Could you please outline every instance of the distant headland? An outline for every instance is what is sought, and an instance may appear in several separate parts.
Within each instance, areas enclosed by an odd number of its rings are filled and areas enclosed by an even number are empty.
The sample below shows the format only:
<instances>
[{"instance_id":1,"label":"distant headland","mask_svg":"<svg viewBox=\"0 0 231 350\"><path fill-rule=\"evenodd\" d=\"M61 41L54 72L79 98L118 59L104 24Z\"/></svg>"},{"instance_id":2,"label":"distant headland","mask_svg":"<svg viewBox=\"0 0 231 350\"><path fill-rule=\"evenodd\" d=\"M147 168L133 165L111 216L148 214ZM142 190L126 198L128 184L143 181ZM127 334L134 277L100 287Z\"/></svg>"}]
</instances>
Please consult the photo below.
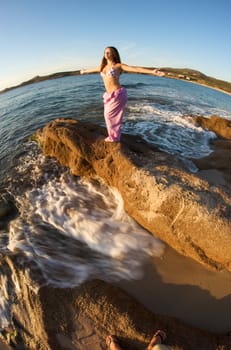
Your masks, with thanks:
<instances>
[{"instance_id":1,"label":"distant headland","mask_svg":"<svg viewBox=\"0 0 231 350\"><path fill-rule=\"evenodd\" d=\"M225 93L231 94L231 83L226 81L221 80L208 76L204 74L199 71L187 68L176 68L162 67L161 70L165 73L166 77L174 79L183 80L201 85L207 86L207 87L215 89ZM31 84L37 83L42 81L56 79L65 77L70 76L80 75L80 70L76 70L74 71L70 71L53 73L48 75L40 76L36 76L29 80L21 83L17 85L10 87L0 91L0 94L21 87Z\"/></svg>"}]
</instances>

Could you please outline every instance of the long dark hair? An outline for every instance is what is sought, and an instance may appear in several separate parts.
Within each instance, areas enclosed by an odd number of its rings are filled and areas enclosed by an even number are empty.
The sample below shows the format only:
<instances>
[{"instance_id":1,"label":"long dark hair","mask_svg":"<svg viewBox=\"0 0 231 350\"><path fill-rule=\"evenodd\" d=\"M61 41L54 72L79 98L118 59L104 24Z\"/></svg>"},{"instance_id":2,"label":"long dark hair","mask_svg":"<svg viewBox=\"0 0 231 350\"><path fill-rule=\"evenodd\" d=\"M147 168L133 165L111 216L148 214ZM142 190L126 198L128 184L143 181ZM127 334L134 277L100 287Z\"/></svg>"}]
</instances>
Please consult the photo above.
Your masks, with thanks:
<instances>
[{"instance_id":1,"label":"long dark hair","mask_svg":"<svg viewBox=\"0 0 231 350\"><path fill-rule=\"evenodd\" d=\"M105 48L104 53L107 48L112 50L113 61L116 65L116 63L121 63L121 61L120 56L118 51L115 47L111 46L109 46ZM100 71L102 71L105 66L106 66L107 62L106 58L103 56L100 68Z\"/></svg>"}]
</instances>

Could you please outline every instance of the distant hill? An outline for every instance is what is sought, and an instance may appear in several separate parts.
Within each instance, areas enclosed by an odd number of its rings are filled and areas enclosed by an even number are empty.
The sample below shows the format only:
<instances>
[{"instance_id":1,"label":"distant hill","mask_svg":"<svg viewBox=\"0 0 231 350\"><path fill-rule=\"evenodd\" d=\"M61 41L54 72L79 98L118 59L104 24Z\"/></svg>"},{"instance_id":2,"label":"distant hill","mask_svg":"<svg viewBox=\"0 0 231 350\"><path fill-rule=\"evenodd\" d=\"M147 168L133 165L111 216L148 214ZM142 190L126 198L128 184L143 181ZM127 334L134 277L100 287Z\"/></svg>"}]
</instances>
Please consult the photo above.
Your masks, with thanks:
<instances>
[{"instance_id":1,"label":"distant hill","mask_svg":"<svg viewBox=\"0 0 231 350\"><path fill-rule=\"evenodd\" d=\"M227 93L231 94L231 83L226 81L220 80L206 75L196 70L194 70L186 68L169 68L168 67L160 69L166 73L166 77L194 82L198 84L205 85L212 88L220 90Z\"/></svg>"},{"instance_id":2,"label":"distant hill","mask_svg":"<svg viewBox=\"0 0 231 350\"><path fill-rule=\"evenodd\" d=\"M186 68L174 68L164 67L160 69L166 73L166 77L174 79L183 80L192 82L212 88L231 94L231 83L226 81L216 79L212 77L206 75L198 71ZM27 85L40 82L42 81L56 79L69 76L74 76L80 74L80 69L75 71L60 72L42 76L36 76L33 78L18 85L10 87L0 91L0 93L4 93L10 90L18 88Z\"/></svg>"},{"instance_id":3,"label":"distant hill","mask_svg":"<svg viewBox=\"0 0 231 350\"><path fill-rule=\"evenodd\" d=\"M73 76L78 75L80 74L80 70L76 70L78 71L71 71L63 72L59 72L43 76L36 76L33 78L18 85L10 87L0 91L0 94L17 88L22 87L27 85L36 83L41 82L47 80L49 80L61 78L69 76Z\"/></svg>"}]
</instances>

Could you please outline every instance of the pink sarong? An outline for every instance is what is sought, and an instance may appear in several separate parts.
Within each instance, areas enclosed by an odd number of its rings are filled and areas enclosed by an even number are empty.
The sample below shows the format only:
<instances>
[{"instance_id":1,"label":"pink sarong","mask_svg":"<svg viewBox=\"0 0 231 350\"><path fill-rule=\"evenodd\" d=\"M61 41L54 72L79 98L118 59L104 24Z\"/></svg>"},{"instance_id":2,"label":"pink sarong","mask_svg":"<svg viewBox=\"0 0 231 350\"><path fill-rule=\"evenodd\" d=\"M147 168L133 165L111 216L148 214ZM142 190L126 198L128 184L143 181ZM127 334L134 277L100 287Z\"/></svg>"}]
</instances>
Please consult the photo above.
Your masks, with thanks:
<instances>
[{"instance_id":1,"label":"pink sarong","mask_svg":"<svg viewBox=\"0 0 231 350\"><path fill-rule=\"evenodd\" d=\"M110 93L105 92L103 95L104 105L104 116L107 129L108 133L108 141L114 142L118 142L120 141L121 133L121 127L123 118L124 110L127 100L127 93L126 88L122 87Z\"/></svg>"}]
</instances>

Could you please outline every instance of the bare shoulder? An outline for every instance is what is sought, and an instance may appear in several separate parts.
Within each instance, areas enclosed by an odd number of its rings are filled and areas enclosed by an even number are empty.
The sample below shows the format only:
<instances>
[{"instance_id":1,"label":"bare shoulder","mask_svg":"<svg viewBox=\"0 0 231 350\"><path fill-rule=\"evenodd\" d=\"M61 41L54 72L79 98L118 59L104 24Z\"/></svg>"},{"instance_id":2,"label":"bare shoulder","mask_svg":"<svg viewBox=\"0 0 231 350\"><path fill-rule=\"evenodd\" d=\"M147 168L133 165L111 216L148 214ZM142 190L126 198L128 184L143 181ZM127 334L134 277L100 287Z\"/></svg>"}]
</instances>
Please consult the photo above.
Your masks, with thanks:
<instances>
[{"instance_id":1,"label":"bare shoulder","mask_svg":"<svg viewBox=\"0 0 231 350\"><path fill-rule=\"evenodd\" d=\"M129 69L130 65L129 67L128 65L124 63L120 63L120 66L121 70L127 71L125 70Z\"/></svg>"},{"instance_id":2,"label":"bare shoulder","mask_svg":"<svg viewBox=\"0 0 231 350\"><path fill-rule=\"evenodd\" d=\"M121 71L128 72L132 73L137 72L137 67L135 66L131 66L127 64L123 63L121 63Z\"/></svg>"},{"instance_id":3,"label":"bare shoulder","mask_svg":"<svg viewBox=\"0 0 231 350\"><path fill-rule=\"evenodd\" d=\"M116 69L122 69L122 63L117 63L112 66Z\"/></svg>"},{"instance_id":4,"label":"bare shoulder","mask_svg":"<svg viewBox=\"0 0 231 350\"><path fill-rule=\"evenodd\" d=\"M122 64L121 63L117 63L113 66L115 70L119 73L121 73L123 71L122 66Z\"/></svg>"}]
</instances>

